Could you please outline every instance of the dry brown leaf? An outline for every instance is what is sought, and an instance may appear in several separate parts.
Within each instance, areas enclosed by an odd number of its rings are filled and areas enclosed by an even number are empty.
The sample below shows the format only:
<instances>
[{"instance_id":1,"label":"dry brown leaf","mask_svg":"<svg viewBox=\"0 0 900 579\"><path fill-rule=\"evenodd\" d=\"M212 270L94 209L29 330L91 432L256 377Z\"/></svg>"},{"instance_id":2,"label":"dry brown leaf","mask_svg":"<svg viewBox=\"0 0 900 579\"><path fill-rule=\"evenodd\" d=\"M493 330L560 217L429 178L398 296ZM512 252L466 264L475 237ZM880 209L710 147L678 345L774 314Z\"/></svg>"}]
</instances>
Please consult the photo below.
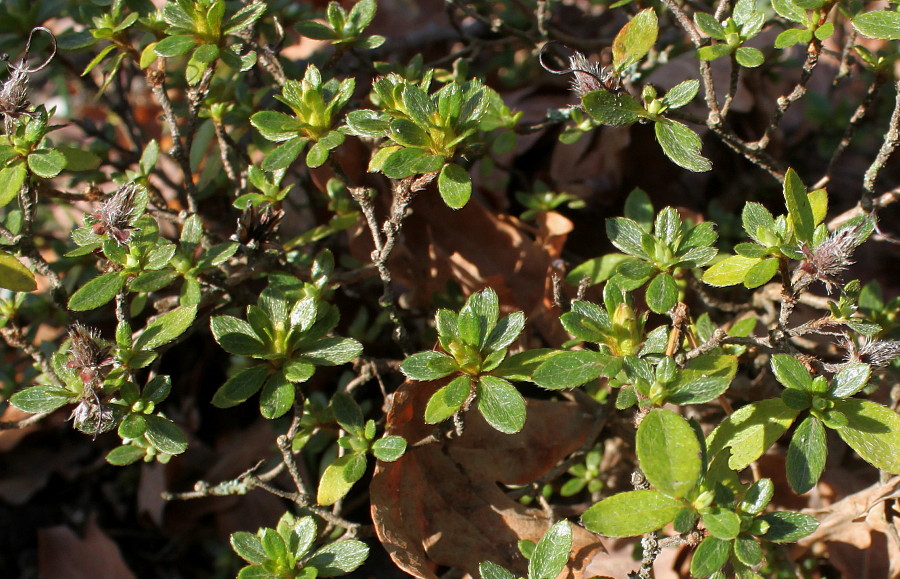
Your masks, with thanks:
<instances>
[{"instance_id":1,"label":"dry brown leaf","mask_svg":"<svg viewBox=\"0 0 900 579\"><path fill-rule=\"evenodd\" d=\"M410 447L404 456L394 463L378 463L370 488L373 518L379 538L397 565L410 574L425 579L434 579L436 566L457 567L475 575L479 563L489 560L522 575L527 563L517 552L517 540L537 541L553 522L545 511L526 507L508 497L498 484L523 485L535 480L580 446L595 419L573 403L528 400L528 415L524 429L516 435L505 435L494 430L474 411L466 413L464 435L451 441ZM424 424L422 417L427 400L440 383L407 383L394 394L387 424L387 433L403 436L412 444L429 436L435 427ZM578 526L573 526L573 551L569 569L561 575L570 579L581 579L584 568L602 548L599 538Z\"/></svg>"},{"instance_id":2,"label":"dry brown leaf","mask_svg":"<svg viewBox=\"0 0 900 579\"><path fill-rule=\"evenodd\" d=\"M66 526L56 526L38 530L38 564L40 576L55 579L134 579L135 575L129 570L116 543L109 538L97 524L95 518L91 516L86 523L83 537L79 537L73 530Z\"/></svg>"}]
</instances>

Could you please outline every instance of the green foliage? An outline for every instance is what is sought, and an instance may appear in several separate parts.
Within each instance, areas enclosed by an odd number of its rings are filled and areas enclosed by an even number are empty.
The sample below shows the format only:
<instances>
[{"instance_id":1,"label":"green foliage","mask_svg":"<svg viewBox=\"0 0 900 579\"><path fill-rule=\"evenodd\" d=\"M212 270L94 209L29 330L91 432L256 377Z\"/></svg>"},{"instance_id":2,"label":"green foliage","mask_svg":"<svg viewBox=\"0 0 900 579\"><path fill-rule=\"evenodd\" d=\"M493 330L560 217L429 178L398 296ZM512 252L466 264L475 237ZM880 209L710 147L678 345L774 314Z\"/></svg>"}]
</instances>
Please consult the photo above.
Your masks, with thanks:
<instances>
[{"instance_id":1,"label":"green foliage","mask_svg":"<svg viewBox=\"0 0 900 579\"><path fill-rule=\"evenodd\" d=\"M560 521L549 528L530 554L527 579L555 579L565 567L568 561L572 547L572 530L569 521ZM478 566L482 579L515 579L515 575L502 567L491 562L483 562Z\"/></svg>"},{"instance_id":2,"label":"green foliage","mask_svg":"<svg viewBox=\"0 0 900 579\"><path fill-rule=\"evenodd\" d=\"M743 45L748 41L755 37L761 30L766 20L765 13L756 9L756 0L741 0L735 4L732 15L720 22L711 15L704 12L694 12L694 23L698 30L710 38L719 42L698 48L697 55L699 59L709 61L726 56L733 55L737 63L748 68L755 68L764 63L764 55L759 49Z\"/></svg>"},{"instance_id":3,"label":"green foliage","mask_svg":"<svg viewBox=\"0 0 900 579\"><path fill-rule=\"evenodd\" d=\"M524 328L525 318L521 311L500 318L498 294L489 288L470 296L458 313L447 310L438 310L435 319L439 343L443 351L428 351L415 354L403 361L400 368L404 375L411 380L432 381L454 376L451 380L430 397L425 412L425 422L433 424L443 421L460 412L466 412L474 402L487 423L501 432L514 433L522 429L526 416L525 401L505 376L517 367L516 360L507 356L508 348L518 337ZM523 379L509 375L513 379Z\"/></svg>"},{"instance_id":4,"label":"green foliage","mask_svg":"<svg viewBox=\"0 0 900 579\"><path fill-rule=\"evenodd\" d=\"M338 2L333 1L329 3L326 13L327 25L311 20L302 22L297 25L298 31L303 35L310 38L330 41L336 45L343 45L360 49L372 49L377 48L385 42L385 37L378 35L362 36L363 31L369 26L375 16L376 8L376 0L359 0L348 13Z\"/></svg>"},{"instance_id":5,"label":"green foliage","mask_svg":"<svg viewBox=\"0 0 900 579\"><path fill-rule=\"evenodd\" d=\"M230 543L234 552L249 564L239 571L237 578L281 577L295 579L311 579L317 577L331 577L348 574L357 569L367 558L370 549L363 543L356 540L348 540L326 543L313 552L312 548L317 541L317 524L312 516L297 518L287 511L279 520L276 528L260 528L256 533L238 532L231 534Z\"/></svg>"}]
</instances>

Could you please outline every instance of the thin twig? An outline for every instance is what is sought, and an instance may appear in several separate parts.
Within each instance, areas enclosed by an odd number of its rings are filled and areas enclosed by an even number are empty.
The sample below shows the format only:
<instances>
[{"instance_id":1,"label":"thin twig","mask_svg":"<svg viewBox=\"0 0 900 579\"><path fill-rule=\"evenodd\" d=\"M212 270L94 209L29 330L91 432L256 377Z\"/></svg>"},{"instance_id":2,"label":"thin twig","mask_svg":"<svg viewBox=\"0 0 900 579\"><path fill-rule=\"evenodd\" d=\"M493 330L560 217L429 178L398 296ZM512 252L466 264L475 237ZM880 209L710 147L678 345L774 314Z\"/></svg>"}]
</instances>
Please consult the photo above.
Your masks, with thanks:
<instances>
[{"instance_id":1,"label":"thin twig","mask_svg":"<svg viewBox=\"0 0 900 579\"><path fill-rule=\"evenodd\" d=\"M874 209L875 184L879 173L885 165L900 141L900 79L895 84L895 105L884 140L877 156L865 173L863 185L864 191L859 204L866 213L872 213Z\"/></svg>"}]
</instances>

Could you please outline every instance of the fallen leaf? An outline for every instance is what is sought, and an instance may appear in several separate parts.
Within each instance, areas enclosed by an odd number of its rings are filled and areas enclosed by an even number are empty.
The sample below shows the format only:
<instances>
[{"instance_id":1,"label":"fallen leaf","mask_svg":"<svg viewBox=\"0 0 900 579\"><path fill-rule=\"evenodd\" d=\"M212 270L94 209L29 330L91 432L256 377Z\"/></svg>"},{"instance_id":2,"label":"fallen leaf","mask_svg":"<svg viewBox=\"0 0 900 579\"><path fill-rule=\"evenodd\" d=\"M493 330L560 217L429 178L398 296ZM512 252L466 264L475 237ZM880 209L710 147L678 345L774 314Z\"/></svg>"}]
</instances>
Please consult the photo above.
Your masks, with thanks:
<instances>
[{"instance_id":1,"label":"fallen leaf","mask_svg":"<svg viewBox=\"0 0 900 579\"><path fill-rule=\"evenodd\" d=\"M480 562L491 561L522 575L527 563L518 553L516 545L519 540L537 541L554 521L542 510L526 507L508 497L499 484L524 485L534 481L583 444L596 418L570 402L528 400L528 416L524 429L516 435L505 435L494 430L474 411L466 413L464 434L457 439L412 447L395 463L378 463L370 487L373 518L377 535L396 564L409 573L423 579L435 579L437 566L456 567L474 575ZM423 422L425 402L441 384L437 383L406 383L394 394L387 420L387 433L406 437L411 445L429 436L435 428ZM573 550L568 569L560 576L572 579L581 579L585 567L603 547L598 537L578 526L573 526Z\"/></svg>"},{"instance_id":2,"label":"fallen leaf","mask_svg":"<svg viewBox=\"0 0 900 579\"><path fill-rule=\"evenodd\" d=\"M134 579L135 575L129 569L123 559L120 549L96 523L96 518L91 516L85 526L83 537L79 537L71 528L62 525L38 530L38 567L40 576L55 579Z\"/></svg>"}]
</instances>

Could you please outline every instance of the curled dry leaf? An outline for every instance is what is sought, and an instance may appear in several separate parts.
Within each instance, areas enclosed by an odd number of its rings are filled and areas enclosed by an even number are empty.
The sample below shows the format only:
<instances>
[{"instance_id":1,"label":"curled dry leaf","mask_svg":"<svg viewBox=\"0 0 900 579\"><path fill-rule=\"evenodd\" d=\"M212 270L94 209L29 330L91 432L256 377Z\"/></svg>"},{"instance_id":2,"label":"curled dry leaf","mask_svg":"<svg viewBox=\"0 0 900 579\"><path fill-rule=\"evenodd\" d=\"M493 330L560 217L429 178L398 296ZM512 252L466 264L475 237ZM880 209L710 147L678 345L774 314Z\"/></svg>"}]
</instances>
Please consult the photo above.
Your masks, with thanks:
<instances>
[{"instance_id":1,"label":"curled dry leaf","mask_svg":"<svg viewBox=\"0 0 900 579\"><path fill-rule=\"evenodd\" d=\"M387 419L387 433L406 437L412 446L401 459L392 463L378 463L370 488L373 518L378 536L395 563L408 573L423 579L436 579L436 566L458 567L477 577L478 563L489 560L524 576L527 563L518 553L516 545L519 540L537 541L553 522L545 511L524 506L508 497L498 484L523 485L534 481L583 444L585 436L595 418L573 403L528 400L528 416L524 429L516 435L501 434L487 425L477 412L466 413L464 434L459 438L415 447L415 443L430 436L435 427L425 424L422 418L427 400L442 383L405 383L394 395ZM584 569L596 555L605 552L598 537L574 525L573 548L568 567L560 577L581 579Z\"/></svg>"}]
</instances>

